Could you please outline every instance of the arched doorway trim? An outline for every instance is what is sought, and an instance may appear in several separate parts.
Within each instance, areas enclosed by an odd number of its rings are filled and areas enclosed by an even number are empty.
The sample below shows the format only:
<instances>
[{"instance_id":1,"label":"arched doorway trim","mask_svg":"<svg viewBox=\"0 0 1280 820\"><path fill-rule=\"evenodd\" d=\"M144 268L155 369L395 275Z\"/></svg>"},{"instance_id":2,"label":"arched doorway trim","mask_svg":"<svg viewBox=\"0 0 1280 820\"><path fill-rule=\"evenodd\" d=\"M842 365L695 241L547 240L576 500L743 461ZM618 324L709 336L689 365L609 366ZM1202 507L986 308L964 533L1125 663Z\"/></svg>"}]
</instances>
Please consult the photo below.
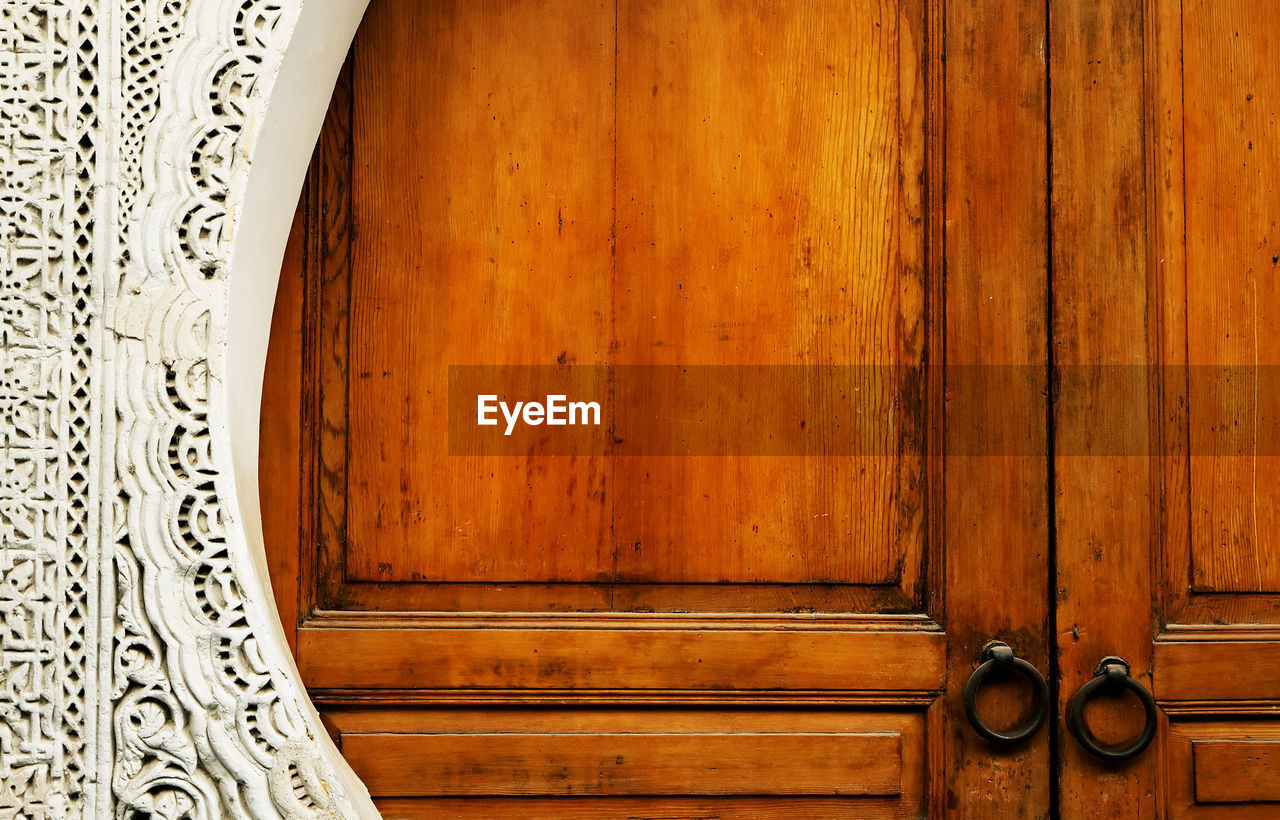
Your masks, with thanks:
<instances>
[{"instance_id":1,"label":"arched doorway trim","mask_svg":"<svg viewBox=\"0 0 1280 820\"><path fill-rule=\"evenodd\" d=\"M257 409L273 296L288 225L337 72L362 14L366 0L55 0L17 3L0 22L11 58L0 67L4 87L6 268L0 298L0 365L4 396L0 529L5 637L0 669L0 735L6 745L0 808L27 817L320 818L377 816L371 801L329 740L299 681L269 593L256 498Z\"/></svg>"}]
</instances>

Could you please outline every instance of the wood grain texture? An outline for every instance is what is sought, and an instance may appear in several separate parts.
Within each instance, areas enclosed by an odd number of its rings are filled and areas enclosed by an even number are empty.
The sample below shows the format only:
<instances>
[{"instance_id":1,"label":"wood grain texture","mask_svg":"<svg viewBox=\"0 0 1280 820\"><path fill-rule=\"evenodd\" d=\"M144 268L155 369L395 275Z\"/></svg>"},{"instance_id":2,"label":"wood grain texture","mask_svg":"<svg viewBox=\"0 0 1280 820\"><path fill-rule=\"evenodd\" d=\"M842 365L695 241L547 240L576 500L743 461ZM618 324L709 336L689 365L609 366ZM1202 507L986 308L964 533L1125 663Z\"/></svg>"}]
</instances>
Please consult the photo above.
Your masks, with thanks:
<instances>
[{"instance_id":1,"label":"wood grain texture","mask_svg":"<svg viewBox=\"0 0 1280 820\"><path fill-rule=\"evenodd\" d=\"M1195 771L1195 792L1197 801L1203 803L1231 803L1280 802L1280 740L1201 740L1192 742Z\"/></svg>"},{"instance_id":2,"label":"wood grain texture","mask_svg":"<svg viewBox=\"0 0 1280 820\"><path fill-rule=\"evenodd\" d=\"M1161 701L1198 700L1280 700L1280 634L1273 631L1252 639L1232 640L1230 636L1208 632L1199 640L1161 640L1155 644L1153 663L1154 692Z\"/></svg>"},{"instance_id":3,"label":"wood grain texture","mask_svg":"<svg viewBox=\"0 0 1280 820\"><path fill-rule=\"evenodd\" d=\"M1223 56L1223 46L1185 56L1183 4L1169 0L1151 4L1148 21L1151 200L1151 292L1153 348L1166 373L1156 386L1161 492L1161 607L1163 621L1170 624L1275 623L1280 619L1280 595L1243 593L1267 588L1263 567L1273 550L1256 551L1252 511L1255 505L1263 516L1271 514L1266 481L1253 491L1253 468L1265 476L1275 435L1265 407L1275 375L1267 360L1239 354L1239 330L1206 322L1206 310L1237 324L1263 315L1252 310L1258 266L1248 275L1203 257L1207 243L1234 243L1230 237L1196 237L1203 230L1226 230L1212 221L1188 223L1190 163L1197 163L1202 192L1223 198L1214 176L1215 150L1238 150L1233 136L1244 131L1240 111L1254 100L1191 101L1184 83L1184 62L1195 63L1197 93L1234 94L1225 86L1253 79L1266 87L1269 67L1254 64L1247 70ZM1251 216L1239 208L1259 206L1256 197L1230 203L1225 218L1240 219L1247 240ZM1266 15L1252 15L1240 36L1265 37ZM1187 150L1188 109L1198 105L1198 143ZM1248 175L1248 167L1223 167L1221 184L1230 187ZM1199 242L1199 273L1188 269L1189 247ZM1236 284L1232 311L1210 306L1222 302L1232 282ZM1247 137L1243 149L1248 163L1274 146L1248 147ZM1192 298L1210 301L1195 308L1200 327L1193 345ZM1202 43L1217 30L1211 20L1208 31L1189 33ZM1217 110L1236 112L1215 120ZM1194 207L1205 208L1204 195ZM1213 129L1223 132L1210 140Z\"/></svg>"},{"instance_id":4,"label":"wood grain texture","mask_svg":"<svg viewBox=\"0 0 1280 820\"><path fill-rule=\"evenodd\" d=\"M938 812L973 817L1036 817L1050 812L1050 748L1046 732L1015 749L996 751L966 726L961 692L987 639L1001 638L1044 673L1049 673L1047 623L1051 597L1048 570L1047 432L1045 406L1047 247L1046 23L1043 4L985 0L973 3L947 3L945 54L946 98L945 345L950 397L953 367L1019 366L1029 383L1011 394L979 392L960 407L949 402L946 413L948 452L954 442L1008 441L1011 449L992 456L949 455L945 463L946 616L948 628L948 688L944 705L950 721L945 739L945 803ZM1025 708L1025 700L1009 697L986 713L991 721L1011 726Z\"/></svg>"},{"instance_id":5,"label":"wood grain texture","mask_svg":"<svg viewBox=\"0 0 1280 820\"><path fill-rule=\"evenodd\" d=\"M385 820L471 820L478 816L494 820L615 820L620 817L642 820L669 820L673 818L714 818L718 820L773 820L780 817L803 817L810 820L888 820L914 816L896 800L869 798L820 799L739 797L721 798L578 798L503 799L499 798L411 799L396 798L374 801Z\"/></svg>"},{"instance_id":6,"label":"wood grain texture","mask_svg":"<svg viewBox=\"0 0 1280 820\"><path fill-rule=\"evenodd\" d=\"M1188 364L1192 366L1189 401L1192 450L1190 472L1192 583L1198 590L1231 592L1280 591L1280 507L1274 500L1280 481L1280 455L1271 447L1280 418L1280 392L1265 387L1274 380L1258 369L1280 365L1280 349L1269 343L1280 329L1280 221L1276 207L1280 191L1280 7L1270 3L1186 1L1182 5L1186 255L1186 332Z\"/></svg>"},{"instance_id":7,"label":"wood grain texture","mask_svg":"<svg viewBox=\"0 0 1280 820\"><path fill-rule=\"evenodd\" d=\"M662 732L739 735L756 733L887 734L901 737L905 756L915 761L915 753L922 749L925 738L925 718L918 708L885 707L878 709L863 707L794 708L773 706L740 706L715 711L682 704L636 709L624 703L615 703L606 708L567 707L555 709L523 707L500 709L458 707L449 709L401 707L347 707L331 709L330 724L338 735L391 733L452 734L474 731L495 734L522 733L651 733L660 728ZM918 793L925 773L913 763L902 768L904 793Z\"/></svg>"},{"instance_id":8,"label":"wood grain texture","mask_svg":"<svg viewBox=\"0 0 1280 820\"><path fill-rule=\"evenodd\" d=\"M1192 742L1276 737L1267 724L1245 721L1246 714L1270 714L1280 693L1280 616L1272 525L1277 478L1274 451L1275 390L1270 389L1274 352L1261 342L1277 319L1280 293L1275 290L1277 170L1276 121L1280 87L1274 40L1280 32L1280 16L1272 5L1163 1L1150 4L1147 25L1151 189L1149 194L1152 340L1163 375L1156 386L1159 496L1157 624L1163 630L1152 651L1153 689L1166 711L1196 718L1241 715L1240 723L1171 722L1167 737L1163 803L1172 817L1267 817L1275 814L1275 805L1219 804L1197 798L1213 767L1200 770ZM1247 773L1239 771L1216 785L1227 788Z\"/></svg>"},{"instance_id":9,"label":"wood grain texture","mask_svg":"<svg viewBox=\"0 0 1280 820\"><path fill-rule=\"evenodd\" d=\"M923 86L920 45L923 10L918 2L681 3L628 0L619 4L615 325L617 361L629 364L730 365L921 364L924 349ZM862 386L895 422L885 427L871 457L622 458L615 461L614 545L620 579L641 581L838 582L918 585L923 541L922 468L920 391L872 382ZM795 424L792 419L762 419L765 425Z\"/></svg>"},{"instance_id":10,"label":"wood grain texture","mask_svg":"<svg viewBox=\"0 0 1280 820\"><path fill-rule=\"evenodd\" d=\"M603 1L566 6L540 1L469 4L386 0L372 4L354 45L351 191L353 228L349 338L345 574L361 581L588 581L610 578L608 467L597 459L454 457L446 448L448 365L598 363L608 354L612 255L614 7Z\"/></svg>"},{"instance_id":11,"label":"wood grain texture","mask_svg":"<svg viewBox=\"0 0 1280 820\"><path fill-rule=\"evenodd\" d=\"M345 497L342 572L350 581L482 583L841 583L895 586L910 600L924 595L924 398L917 371L902 369L901 381L864 386L893 421L872 456L815 458L554 459L537 455L493 460L448 457L421 438L442 425L443 391L427 376L444 363L696 363L920 365L925 359L924 158L923 6L851 7L819 1L745 11L714 4L640 3L598 7L586 15L533 1L502 12L388 3L373 6L355 48L351 150L359 156L351 175L350 361L336 362L348 384L345 479L328 487ZM535 28L566 46L548 55L520 32ZM436 137L424 149L416 135L430 119ZM474 179L497 179L499 187L468 185Z\"/></svg>"},{"instance_id":12,"label":"wood grain texture","mask_svg":"<svg viewBox=\"0 0 1280 820\"><path fill-rule=\"evenodd\" d=\"M573 628L572 623L533 628L482 622L470 627L389 629L305 627L299 631L299 664L304 681L315 688L462 688L669 689L692 690L811 689L933 691L942 684L944 638L940 633L785 629L762 630L747 623L732 629Z\"/></svg>"},{"instance_id":13,"label":"wood grain texture","mask_svg":"<svg viewBox=\"0 0 1280 820\"><path fill-rule=\"evenodd\" d=\"M1266 751L1280 744L1280 734L1272 720L1232 713L1218 704L1212 711L1196 713L1180 719L1171 719L1164 734L1168 740L1166 756L1169 781L1166 817L1200 820L1264 820L1275 816L1280 796L1269 790L1277 767L1267 764Z\"/></svg>"},{"instance_id":14,"label":"wood grain texture","mask_svg":"<svg viewBox=\"0 0 1280 820\"><path fill-rule=\"evenodd\" d=\"M757 781L744 788L757 790L794 789L814 772L832 772L836 778L861 778L856 770L883 771L886 764L897 768L894 797L785 796L596 798L584 795L571 799L521 798L514 802L474 797L463 803L441 799L395 800L390 804L412 817L437 809L445 817L470 805L471 816L628 817L840 817L922 817L929 777L926 766L926 720L918 709L732 707L713 710L675 706L635 708L624 702L600 708L468 708L434 709L373 707L336 708L329 711L329 722L345 750L348 738L413 735L418 737L472 735L488 744L471 746L471 752L502 768L503 738L571 734L570 738L549 742L519 758L536 762L562 745L571 749L591 744L591 736L604 736L606 744L625 743L633 737L659 748L667 737L681 743L693 735L726 745L721 756L727 760L756 759ZM857 738L893 739L885 754L860 765L856 749L809 758L805 773L782 775L829 740L858 744ZM760 760L753 738L764 742L797 743L797 751ZM694 768L706 761L694 746L682 753ZM663 781L676 786L690 781L678 771ZM589 792L605 781L593 780L583 784ZM612 768L618 766L616 753L605 762ZM804 748L801 738L810 738L813 750ZM637 762L624 753L623 767Z\"/></svg>"},{"instance_id":15,"label":"wood grain texture","mask_svg":"<svg viewBox=\"0 0 1280 820\"><path fill-rule=\"evenodd\" d=\"M359 341L381 334L407 356L419 354L407 336L377 325L389 310L453 325L439 347L470 355L527 291L529 272L454 245L467 225L505 226L504 257L525 265L560 253L530 211L509 199L530 166L486 172L482 159L504 140L538 140L538 123L499 109L512 128L464 122L462 111L491 104L478 90L517 61L507 54L474 63L481 77L450 90L440 78L413 81L388 53L377 87L359 66L381 56L359 48L350 75L346 131L325 129L329 143L348 147L332 161L315 221L320 229L328 260L319 287L318 475L324 488L312 561L318 595L306 607L298 657L307 682L330 693L419 692L428 712L458 714L462 733L485 723L456 698L478 692L487 705L537 704L516 718L564 732L554 701L616 707L625 692L645 701L647 726L668 719L648 708L685 699L720 717L741 706L791 705L781 719L791 732L804 709L838 701L857 732L875 724L868 709L917 708L948 687L905 745L901 801L756 798L495 802L388 799L389 816L450 816L450 812L554 817L713 813L719 816L1025 815L1047 812L1047 749L1044 737L1010 754L993 752L965 727L958 696L983 640L999 635L1045 670L1047 605L1044 379L1046 266L1044 18L1036 10L994 0L950 11L945 42L941 3L757 5L746 11L721 3L619 3L618 67L616 144L616 209L604 214L617 239L604 333L608 355L638 361L941 363L1031 366L1032 378L1016 396L990 395L952 415L957 436L1012 435L1018 456L948 460L942 487L943 378L935 367L929 385L892 384L876 399L896 409L889 454L879 459L666 465L658 480L717 489L719 505L629 493L618 514L617 464L604 477L599 509L615 527L593 552L584 540L553 558L498 540L493 564L421 555L416 541L347 543L374 509L403 501L397 470L351 472L350 459L371 457L375 411L394 419L405 377L362 369L349 347L372 364L388 358ZM612 609L741 613L741 624L715 629L547 629L545 624L449 624L342 623L346 610L451 611ZM431 30L444 58L422 48L412 57L442 74L473 67L462 55L489 32L513 54L530 51L481 3ZM942 613L945 600L950 638L893 616L878 631L847 623L820 630L769 623L778 611ZM469 257L482 272L488 307L462 303L461 285L430 302L424 284ZM429 107L455 111L432 146L418 136L374 134L377 118L407 130ZM389 34L383 48L406 48L415 24L404 18L444 7L400 4L394 22L374 6ZM555 65L527 59L512 93L552 93ZM552 4L525 3L513 12L532 30L603 26L600 19L535 23L534 7L554 18ZM511 354L589 363L586 348L511 344ZM395 718L373 732L430 734L383 697L375 711ZM429 260L404 281L360 281L360 267L376 257L383 280L404 273L404 258ZM496 537L520 530L521 515L554 522L561 508L516 509ZM513 325L516 336L556 337L555 316ZM372 98L390 85L407 101L388 118ZM567 286L536 295L565 310L576 304ZM442 182L464 174L493 184L441 192ZM591 154L566 177L594 187ZM373 244L394 228L410 253ZM568 117L558 129L584 145L580 122ZM742 527L759 510L770 541ZM421 201L393 195L429 183L434 189ZM527 494L532 458L510 485ZM596 259L600 249L582 240L574 259ZM423 202L454 216L427 223ZM324 713L332 725L344 714L337 697ZM403 458L413 441L372 455ZM416 151L437 158L406 163L393 158ZM416 527L414 516L391 517L395 528ZM716 535L688 550L689 532ZM615 529L624 516L643 538ZM347 508L358 484L363 513ZM387 384L361 388L364 371ZM1002 709L1010 719L1022 708L1016 698Z\"/></svg>"},{"instance_id":16,"label":"wood grain texture","mask_svg":"<svg viewBox=\"0 0 1280 820\"><path fill-rule=\"evenodd\" d=\"M1145 379L1126 379L1129 367L1143 374L1148 363L1148 272L1144 3L1138 0L1051 4L1052 273L1051 292L1053 358L1056 386L1053 404L1056 586L1057 707L1060 715L1106 654L1126 658L1140 684L1150 687L1154 531L1151 451L1145 437L1150 426ZM1065 731L1058 735L1059 795L1061 817L1154 817L1158 756L1151 753L1121 765L1096 760ZM1136 698L1099 698L1085 714L1094 732L1107 743L1138 736L1144 715Z\"/></svg>"},{"instance_id":17,"label":"wood grain texture","mask_svg":"<svg viewBox=\"0 0 1280 820\"><path fill-rule=\"evenodd\" d=\"M303 519L309 517L313 505L301 487L304 473L299 460L303 451L302 408L303 385L304 311L306 215L305 191L289 234L272 320L261 407L259 481L264 543L273 546L267 553L269 574L276 608L291 650L296 653L296 632L300 617L298 576L301 568Z\"/></svg>"},{"instance_id":18,"label":"wood grain texture","mask_svg":"<svg viewBox=\"0 0 1280 820\"><path fill-rule=\"evenodd\" d=\"M349 192L352 175L352 62L349 56L338 76L307 179L307 243L304 327L308 336L303 351L303 381L302 426L309 434L301 454L304 496L313 502L312 516L303 516L301 571L299 575L301 609L304 619L331 597L328 591L345 577L344 554L347 512L345 488L347 484L348 416L347 367L350 327L351 244L354 230Z\"/></svg>"},{"instance_id":19,"label":"wood grain texture","mask_svg":"<svg viewBox=\"0 0 1280 820\"><path fill-rule=\"evenodd\" d=\"M709 734L688 733L564 734L379 734L343 734L342 745L356 772L373 793L386 796L585 795L846 795L896 796L901 790L901 737L895 734L777 733Z\"/></svg>"},{"instance_id":20,"label":"wood grain texture","mask_svg":"<svg viewBox=\"0 0 1280 820\"><path fill-rule=\"evenodd\" d=\"M922 608L918 597L907 597L898 587L839 584L673 584L603 583L509 584L345 583L326 585L330 610L312 610L307 619L318 624L334 619L344 619L350 612L520 612L539 611L562 612L660 612L775 613L798 612L831 613L910 613Z\"/></svg>"}]
</instances>

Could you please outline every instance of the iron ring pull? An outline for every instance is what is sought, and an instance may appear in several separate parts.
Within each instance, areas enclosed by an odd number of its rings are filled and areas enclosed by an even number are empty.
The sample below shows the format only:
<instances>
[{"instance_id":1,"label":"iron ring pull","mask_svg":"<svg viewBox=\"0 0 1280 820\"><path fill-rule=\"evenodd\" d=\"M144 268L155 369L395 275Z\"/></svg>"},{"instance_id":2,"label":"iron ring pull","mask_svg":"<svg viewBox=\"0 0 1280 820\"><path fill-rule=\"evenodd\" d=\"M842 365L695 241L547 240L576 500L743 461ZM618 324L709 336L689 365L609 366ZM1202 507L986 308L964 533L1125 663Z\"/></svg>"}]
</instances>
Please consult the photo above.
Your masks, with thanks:
<instances>
[{"instance_id":1,"label":"iron ring pull","mask_svg":"<svg viewBox=\"0 0 1280 820\"><path fill-rule=\"evenodd\" d=\"M964 699L967 716L975 731L985 739L998 746L1013 746L1033 736L1046 722L1050 709L1050 692L1046 680L1035 666L1014 654L1012 648L1002 641L993 640L984 645L980 657L981 663L973 672L964 688ZM977 694L983 684L994 672L1002 676L1014 673L1020 674L1033 684L1035 691L1035 707L1031 718L1021 726L1005 732L994 730L984 722L978 713L977 704Z\"/></svg>"},{"instance_id":2,"label":"iron ring pull","mask_svg":"<svg viewBox=\"0 0 1280 820\"><path fill-rule=\"evenodd\" d=\"M1107 656L1100 661L1095 671L1095 676L1081 687L1071 699L1068 710L1068 729L1083 748L1100 759L1111 761L1123 761L1137 756L1147 748L1155 737L1158 721L1156 702L1150 692L1131 676L1129 664L1121 658L1114 656ZM1086 724L1084 717L1085 706L1091 697L1101 691L1117 691L1126 689L1136 694L1142 703L1145 714L1145 724L1141 733L1134 741L1124 746L1103 744L1095 737Z\"/></svg>"}]
</instances>

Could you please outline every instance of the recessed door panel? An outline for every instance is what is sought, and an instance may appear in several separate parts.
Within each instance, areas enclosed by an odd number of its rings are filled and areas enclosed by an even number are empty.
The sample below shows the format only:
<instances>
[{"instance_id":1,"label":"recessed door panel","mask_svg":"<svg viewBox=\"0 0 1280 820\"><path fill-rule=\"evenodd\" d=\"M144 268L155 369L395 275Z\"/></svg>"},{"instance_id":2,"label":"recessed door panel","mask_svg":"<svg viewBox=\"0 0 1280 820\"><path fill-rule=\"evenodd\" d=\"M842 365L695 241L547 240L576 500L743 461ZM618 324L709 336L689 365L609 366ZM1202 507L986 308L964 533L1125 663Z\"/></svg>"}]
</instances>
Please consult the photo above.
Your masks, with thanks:
<instances>
[{"instance_id":1,"label":"recessed door panel","mask_svg":"<svg viewBox=\"0 0 1280 820\"><path fill-rule=\"evenodd\" d=\"M1279 9L1274 4L1187 2L1182 8L1186 237L1186 332L1189 381L1191 553L1194 588L1207 592L1280 592L1280 510L1271 494L1280 484L1280 451L1275 447L1280 419L1280 389L1271 368L1280 363L1280 347L1273 343L1280 328L1280 217L1280 89Z\"/></svg>"},{"instance_id":2,"label":"recessed door panel","mask_svg":"<svg viewBox=\"0 0 1280 820\"><path fill-rule=\"evenodd\" d=\"M334 151L320 169L350 220L344 245L322 250L315 367L321 384L321 544L333 608L460 609L916 609L927 589L927 334L924 7L918 4L794 3L748 9L715 3L562 4L537 2L458 6L375 2L361 30L326 131ZM791 412L780 398L752 425L867 427L859 450L723 450L671 457L672 436L659 422L627 436L625 452L560 453L552 434L496 456L451 450L462 404L450 402L450 367L504 365L502 390L535 389L539 367L572 373L576 384L607 399L603 421L618 446L633 417L681 417L680 399L660 376L627 393L606 367L745 367L731 384L744 398L802 388L804 406ZM370 584L395 585L393 604Z\"/></svg>"}]
</instances>

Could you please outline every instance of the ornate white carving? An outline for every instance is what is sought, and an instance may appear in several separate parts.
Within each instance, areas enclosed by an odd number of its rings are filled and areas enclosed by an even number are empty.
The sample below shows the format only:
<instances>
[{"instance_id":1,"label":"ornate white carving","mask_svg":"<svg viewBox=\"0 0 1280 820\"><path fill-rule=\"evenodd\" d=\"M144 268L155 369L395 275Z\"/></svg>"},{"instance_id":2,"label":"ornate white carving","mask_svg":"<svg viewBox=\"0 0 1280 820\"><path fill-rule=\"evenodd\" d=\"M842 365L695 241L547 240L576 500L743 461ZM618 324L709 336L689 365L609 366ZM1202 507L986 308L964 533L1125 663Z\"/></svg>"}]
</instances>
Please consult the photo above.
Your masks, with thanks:
<instances>
[{"instance_id":1,"label":"ornate white carving","mask_svg":"<svg viewBox=\"0 0 1280 820\"><path fill-rule=\"evenodd\" d=\"M328 742L294 675L241 522L220 394L224 381L229 262L240 206L272 86L301 14L324 15L324 0L220 0L8 1L0 6L0 164L4 173L0 287L0 701L0 818L316 818L365 816L374 810Z\"/></svg>"},{"instance_id":2,"label":"ornate white carving","mask_svg":"<svg viewBox=\"0 0 1280 820\"><path fill-rule=\"evenodd\" d=\"M74 811L86 799L86 767L91 765L97 628L91 613L94 607L96 466L92 457L96 371L89 326L97 312L94 198L99 140L96 34L93 5L13 1L0 6L0 164L3 169L0 233L0 584L0 817L57 818Z\"/></svg>"}]
</instances>

